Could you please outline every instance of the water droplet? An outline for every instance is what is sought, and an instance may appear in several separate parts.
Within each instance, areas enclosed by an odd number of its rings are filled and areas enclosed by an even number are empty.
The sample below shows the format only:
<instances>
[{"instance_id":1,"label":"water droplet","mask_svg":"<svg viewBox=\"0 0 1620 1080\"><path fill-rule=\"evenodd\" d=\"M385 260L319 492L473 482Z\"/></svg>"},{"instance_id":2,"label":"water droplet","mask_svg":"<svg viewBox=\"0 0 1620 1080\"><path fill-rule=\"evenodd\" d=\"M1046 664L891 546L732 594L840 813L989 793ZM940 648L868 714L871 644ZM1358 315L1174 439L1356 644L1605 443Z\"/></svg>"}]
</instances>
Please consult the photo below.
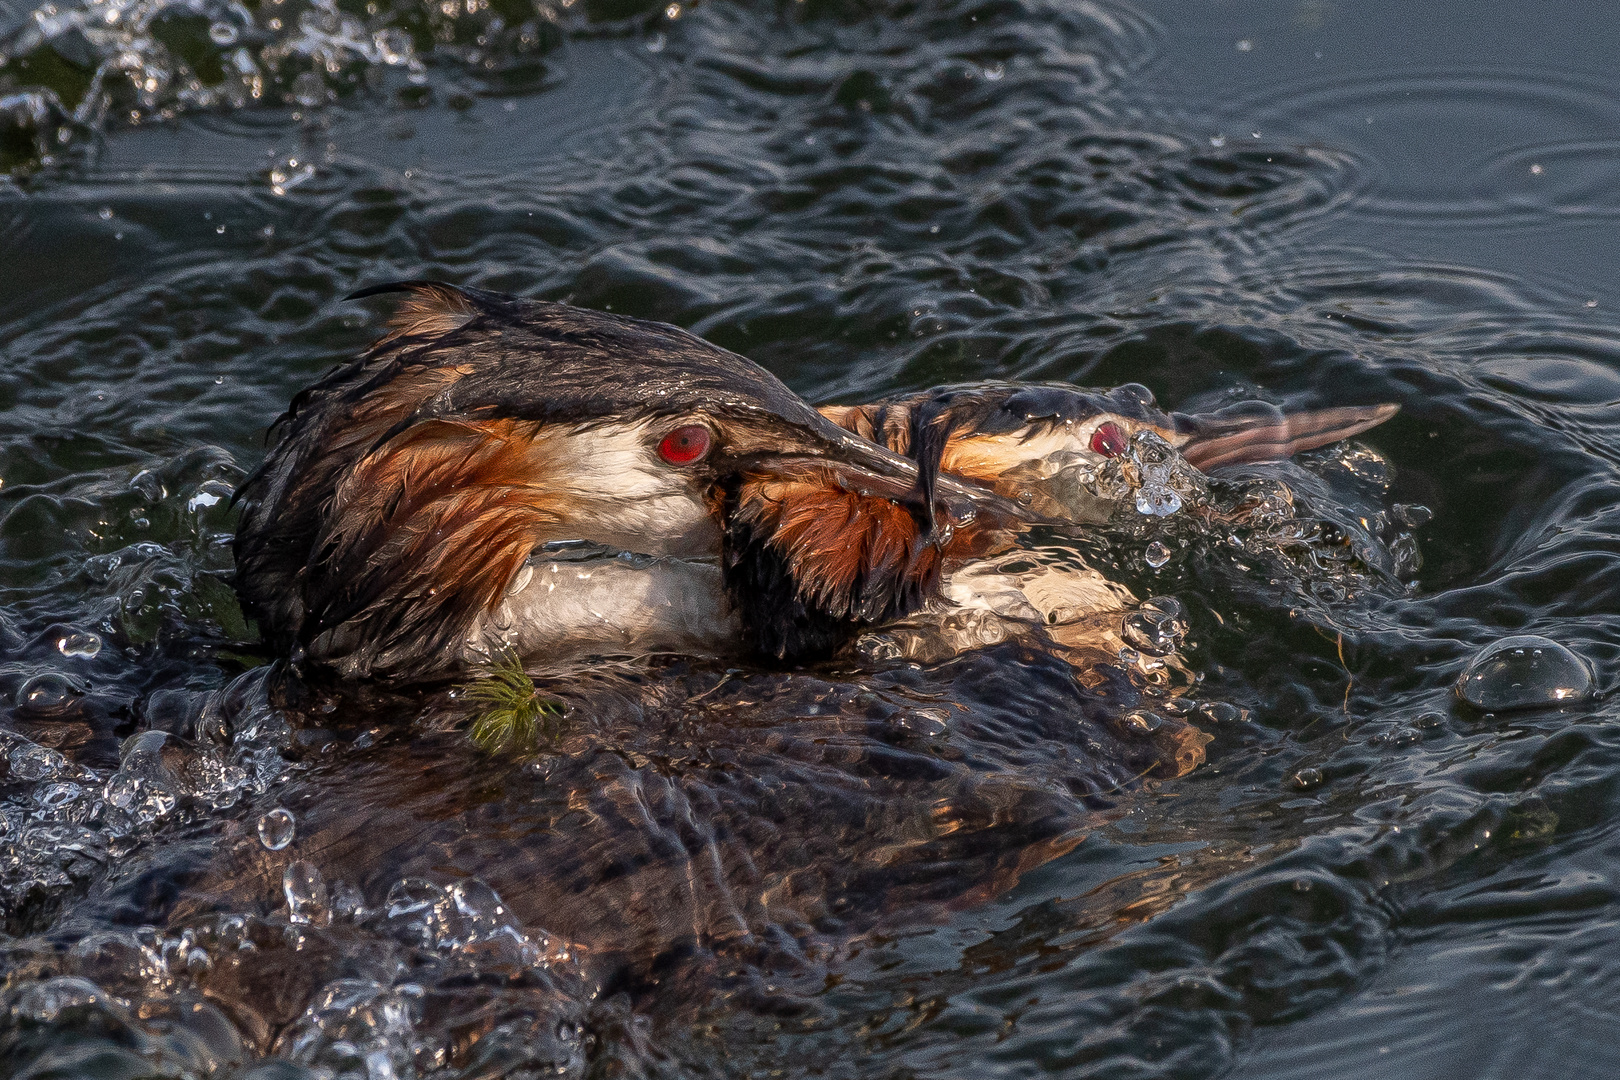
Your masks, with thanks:
<instances>
[{"instance_id":1,"label":"water droplet","mask_svg":"<svg viewBox=\"0 0 1620 1080\"><path fill-rule=\"evenodd\" d=\"M283 850L293 842L296 834L296 824L294 816L286 809L278 807L267 812L258 821L257 830L260 841L265 848L272 851Z\"/></svg>"},{"instance_id":2,"label":"water droplet","mask_svg":"<svg viewBox=\"0 0 1620 1080\"><path fill-rule=\"evenodd\" d=\"M1199 707L1199 715L1209 722L1219 724L1231 724L1245 719L1245 711L1227 702L1208 702Z\"/></svg>"},{"instance_id":3,"label":"water droplet","mask_svg":"<svg viewBox=\"0 0 1620 1080\"><path fill-rule=\"evenodd\" d=\"M1144 558L1148 565L1155 569L1161 568L1169 561L1171 553L1168 547L1160 541L1154 541L1148 545L1144 553Z\"/></svg>"},{"instance_id":4,"label":"water droplet","mask_svg":"<svg viewBox=\"0 0 1620 1080\"><path fill-rule=\"evenodd\" d=\"M1290 785L1299 790L1308 790L1320 786L1324 781L1324 775L1320 769L1312 767L1306 767L1295 772L1290 779Z\"/></svg>"},{"instance_id":5,"label":"water droplet","mask_svg":"<svg viewBox=\"0 0 1620 1080\"><path fill-rule=\"evenodd\" d=\"M41 786L34 794L35 802L44 809L50 811L59 810L69 806L78 800L83 790L79 785L68 782L57 782Z\"/></svg>"},{"instance_id":6,"label":"water droplet","mask_svg":"<svg viewBox=\"0 0 1620 1080\"><path fill-rule=\"evenodd\" d=\"M283 873L283 892L289 908L290 919L293 923L326 926L330 921L327 886L317 868L307 861L298 860L288 864Z\"/></svg>"},{"instance_id":7,"label":"water droplet","mask_svg":"<svg viewBox=\"0 0 1620 1080\"><path fill-rule=\"evenodd\" d=\"M135 803L140 793L140 780L128 774L120 772L115 774L105 783L104 796L107 802L114 807L121 810L129 810Z\"/></svg>"},{"instance_id":8,"label":"water droplet","mask_svg":"<svg viewBox=\"0 0 1620 1080\"><path fill-rule=\"evenodd\" d=\"M58 640L57 645L59 651L64 657L92 659L101 651L102 641L98 635L88 632L74 632L65 635Z\"/></svg>"},{"instance_id":9,"label":"water droplet","mask_svg":"<svg viewBox=\"0 0 1620 1080\"><path fill-rule=\"evenodd\" d=\"M373 40L383 62L391 66L397 66L408 62L413 53L413 44L408 34L398 28L390 28L376 32Z\"/></svg>"},{"instance_id":10,"label":"water droplet","mask_svg":"<svg viewBox=\"0 0 1620 1080\"><path fill-rule=\"evenodd\" d=\"M1129 733L1137 735L1147 735L1159 729L1163 723L1163 719L1154 713L1147 711L1136 711L1126 715L1122 720L1122 724Z\"/></svg>"},{"instance_id":11,"label":"water droplet","mask_svg":"<svg viewBox=\"0 0 1620 1080\"><path fill-rule=\"evenodd\" d=\"M1182 506L1182 501L1179 495L1171 488L1160 485L1145 485L1136 491L1135 504L1137 511L1145 515L1164 517L1176 513Z\"/></svg>"},{"instance_id":12,"label":"water droplet","mask_svg":"<svg viewBox=\"0 0 1620 1080\"><path fill-rule=\"evenodd\" d=\"M301 161L296 157L289 157L279 162L270 169L269 177L273 193L277 195L285 195L289 190L302 184L314 177L316 172L314 165L306 161Z\"/></svg>"},{"instance_id":13,"label":"water droplet","mask_svg":"<svg viewBox=\"0 0 1620 1080\"><path fill-rule=\"evenodd\" d=\"M327 89L321 77L313 72L307 71L298 75L293 81L291 87L292 96L297 103L308 108L324 104L327 99Z\"/></svg>"},{"instance_id":14,"label":"water droplet","mask_svg":"<svg viewBox=\"0 0 1620 1080\"><path fill-rule=\"evenodd\" d=\"M1584 660L1566 647L1550 639L1534 635L1517 635L1504 638L1483 648L1468 665L1456 685L1456 694L1463 701L1483 711L1501 711L1555 706L1589 701L1595 693L1592 671Z\"/></svg>"},{"instance_id":15,"label":"water droplet","mask_svg":"<svg viewBox=\"0 0 1620 1080\"><path fill-rule=\"evenodd\" d=\"M1393 516L1404 525L1415 528L1427 524L1433 517L1433 511L1427 507L1420 504L1403 504L1397 503L1392 506L1391 511Z\"/></svg>"},{"instance_id":16,"label":"water droplet","mask_svg":"<svg viewBox=\"0 0 1620 1080\"><path fill-rule=\"evenodd\" d=\"M1186 624L1181 620L1182 608L1178 600L1167 597L1146 599L1135 611L1123 617L1121 624L1121 636L1128 645L1142 654L1159 657L1170 655L1178 648L1186 632Z\"/></svg>"}]
</instances>

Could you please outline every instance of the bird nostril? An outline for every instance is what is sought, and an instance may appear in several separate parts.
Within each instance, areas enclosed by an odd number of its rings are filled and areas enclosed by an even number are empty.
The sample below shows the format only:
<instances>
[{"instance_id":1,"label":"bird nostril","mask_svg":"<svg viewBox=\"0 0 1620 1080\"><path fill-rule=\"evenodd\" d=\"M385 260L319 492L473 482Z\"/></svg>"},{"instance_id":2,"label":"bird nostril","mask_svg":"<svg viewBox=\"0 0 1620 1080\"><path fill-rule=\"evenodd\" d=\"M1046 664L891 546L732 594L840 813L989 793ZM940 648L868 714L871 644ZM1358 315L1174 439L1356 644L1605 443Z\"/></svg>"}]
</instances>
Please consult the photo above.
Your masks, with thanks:
<instances>
[{"instance_id":1,"label":"bird nostril","mask_svg":"<svg viewBox=\"0 0 1620 1080\"><path fill-rule=\"evenodd\" d=\"M705 456L711 447L712 437L708 429L701 425L686 425L672 431L663 438L658 447L659 455L670 464L685 465L695 462Z\"/></svg>"},{"instance_id":2,"label":"bird nostril","mask_svg":"<svg viewBox=\"0 0 1620 1080\"><path fill-rule=\"evenodd\" d=\"M1098 426L1092 435L1089 443L1091 451L1105 457L1116 457L1125 451L1127 444L1126 436L1117 425L1111 422L1107 422Z\"/></svg>"}]
</instances>

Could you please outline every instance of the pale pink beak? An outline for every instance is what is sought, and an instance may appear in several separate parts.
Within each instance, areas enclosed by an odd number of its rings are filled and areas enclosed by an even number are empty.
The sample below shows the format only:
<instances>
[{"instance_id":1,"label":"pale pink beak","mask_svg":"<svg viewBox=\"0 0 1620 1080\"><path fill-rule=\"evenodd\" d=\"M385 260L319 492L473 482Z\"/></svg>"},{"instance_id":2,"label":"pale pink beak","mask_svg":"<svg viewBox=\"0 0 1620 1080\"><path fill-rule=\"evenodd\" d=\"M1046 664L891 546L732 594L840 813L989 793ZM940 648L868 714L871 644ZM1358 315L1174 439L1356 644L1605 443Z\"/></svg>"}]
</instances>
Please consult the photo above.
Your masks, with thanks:
<instances>
[{"instance_id":1,"label":"pale pink beak","mask_svg":"<svg viewBox=\"0 0 1620 1080\"><path fill-rule=\"evenodd\" d=\"M1229 465L1284 460L1295 454L1357 435L1391 418L1400 410L1396 404L1331 408L1290 414L1263 402L1248 402L1212 413L1199 415L1175 414L1176 431L1187 438L1179 447L1181 454L1193 466L1203 472Z\"/></svg>"}]
</instances>

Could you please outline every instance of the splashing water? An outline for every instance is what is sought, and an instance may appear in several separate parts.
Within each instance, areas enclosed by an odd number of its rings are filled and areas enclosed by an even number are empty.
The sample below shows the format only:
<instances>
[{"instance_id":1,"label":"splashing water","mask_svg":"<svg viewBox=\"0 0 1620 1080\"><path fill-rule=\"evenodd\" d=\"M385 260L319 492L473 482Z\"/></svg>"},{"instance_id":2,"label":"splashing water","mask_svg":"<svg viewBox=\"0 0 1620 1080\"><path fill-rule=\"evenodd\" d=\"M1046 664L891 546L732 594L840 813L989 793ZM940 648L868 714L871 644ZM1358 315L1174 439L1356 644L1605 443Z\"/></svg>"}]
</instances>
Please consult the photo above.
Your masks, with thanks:
<instances>
[{"instance_id":1,"label":"splashing water","mask_svg":"<svg viewBox=\"0 0 1620 1080\"><path fill-rule=\"evenodd\" d=\"M420 104L435 93L430 69L446 71L437 92L454 95L456 79L470 79L477 88L509 92L539 88L551 77L544 58L561 44L560 10L541 0L457 0L453 3L397 2L358 9L328 0L280 0L246 5L230 0L90 0L81 4L46 4L0 40L0 168L50 163L111 119L135 123L198 111L273 105L313 110L359 94L391 92L409 104ZM276 186L284 191L311 175L309 165L293 167Z\"/></svg>"}]
</instances>

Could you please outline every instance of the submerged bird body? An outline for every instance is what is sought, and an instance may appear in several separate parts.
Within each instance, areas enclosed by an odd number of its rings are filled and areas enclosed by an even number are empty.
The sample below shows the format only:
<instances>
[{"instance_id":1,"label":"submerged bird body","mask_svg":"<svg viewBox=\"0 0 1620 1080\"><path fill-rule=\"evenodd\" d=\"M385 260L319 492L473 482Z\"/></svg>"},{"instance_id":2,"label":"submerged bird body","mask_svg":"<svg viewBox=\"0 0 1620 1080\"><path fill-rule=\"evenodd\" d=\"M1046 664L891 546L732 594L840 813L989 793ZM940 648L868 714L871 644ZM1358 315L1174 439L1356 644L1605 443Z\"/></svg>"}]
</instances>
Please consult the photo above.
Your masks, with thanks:
<instances>
[{"instance_id":1,"label":"submerged bird body","mask_svg":"<svg viewBox=\"0 0 1620 1080\"><path fill-rule=\"evenodd\" d=\"M440 680L508 651L540 665L599 655L745 655L797 662L828 655L868 631L890 627L889 650L924 660L1014 636L1021 626L1094 659L1117 652L1118 619L1134 598L1077 561L1008 573L996 560L1031 523L1077 524L1107 518L1123 493L1183 482L1190 469L1279 457L1352 434L1384 419L1392 408L1335 409L1289 416L1262 405L1205 418L1167 414L1137 385L1100 393L1067 386L996 383L948 387L868 405L814 409L759 366L673 327L429 282L374 289L404 293L389 334L371 351L300 394L280 422L277 447L238 493L245 509L236 542L239 592L274 644L310 667L401 682Z\"/></svg>"}]
</instances>

